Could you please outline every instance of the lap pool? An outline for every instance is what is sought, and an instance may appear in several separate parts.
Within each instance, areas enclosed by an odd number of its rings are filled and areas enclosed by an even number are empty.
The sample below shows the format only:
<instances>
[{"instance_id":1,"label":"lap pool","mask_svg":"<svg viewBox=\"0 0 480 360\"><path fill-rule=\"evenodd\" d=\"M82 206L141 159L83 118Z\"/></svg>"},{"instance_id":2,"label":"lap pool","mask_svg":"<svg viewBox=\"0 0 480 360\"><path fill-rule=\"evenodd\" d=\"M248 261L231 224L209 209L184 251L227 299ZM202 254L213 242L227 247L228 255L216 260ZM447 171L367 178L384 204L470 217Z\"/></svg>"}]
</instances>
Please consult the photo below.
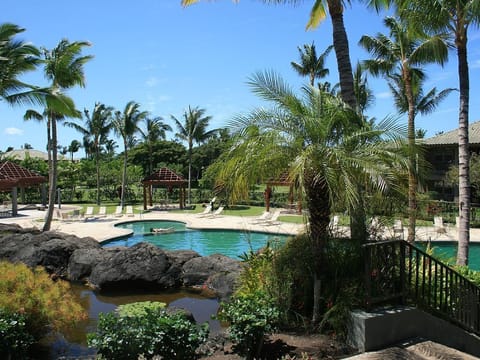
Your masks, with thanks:
<instances>
[{"instance_id":1,"label":"lap pool","mask_svg":"<svg viewBox=\"0 0 480 360\"><path fill-rule=\"evenodd\" d=\"M187 228L183 222L167 221L136 221L116 225L116 227L132 230L134 235L102 243L104 247L119 246L132 246L140 242L147 242L155 245L165 250L192 250L197 252L202 256L206 256L218 253L234 258L237 258L244 253L250 250L256 251L263 247L269 242L271 246L278 246L283 244L289 236L284 234L275 234L263 232L256 232L236 230L191 229ZM174 232L158 233L151 232L151 228L172 229Z\"/></svg>"}]
</instances>

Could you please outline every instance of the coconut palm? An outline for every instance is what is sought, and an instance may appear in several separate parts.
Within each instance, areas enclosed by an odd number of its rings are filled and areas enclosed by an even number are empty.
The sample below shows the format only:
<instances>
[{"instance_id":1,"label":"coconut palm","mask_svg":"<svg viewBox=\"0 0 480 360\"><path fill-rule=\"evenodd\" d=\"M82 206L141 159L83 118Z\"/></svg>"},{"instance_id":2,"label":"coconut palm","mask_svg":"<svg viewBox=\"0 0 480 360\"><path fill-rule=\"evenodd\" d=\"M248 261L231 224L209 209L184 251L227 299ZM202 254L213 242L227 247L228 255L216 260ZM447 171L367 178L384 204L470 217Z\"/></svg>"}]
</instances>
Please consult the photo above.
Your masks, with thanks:
<instances>
[{"instance_id":1,"label":"coconut palm","mask_svg":"<svg viewBox=\"0 0 480 360\"><path fill-rule=\"evenodd\" d=\"M158 117L154 118L145 118L145 130L140 128L139 131L142 136L143 140L146 144L148 148L149 158L149 167L148 172L151 173L153 172L153 146L156 141L166 139L166 131L172 131L170 125L164 123L162 117Z\"/></svg>"},{"instance_id":2,"label":"coconut palm","mask_svg":"<svg viewBox=\"0 0 480 360\"><path fill-rule=\"evenodd\" d=\"M176 137L183 141L187 142L189 163L188 168L188 203L191 204L191 185L192 151L194 142L201 143L214 135L217 131L216 129L207 131L207 128L211 119L211 116L204 116L206 110L197 107L193 108L189 106L183 115L183 122L180 121L172 115L171 118L175 121L178 132L176 133Z\"/></svg>"},{"instance_id":3,"label":"coconut palm","mask_svg":"<svg viewBox=\"0 0 480 360\"><path fill-rule=\"evenodd\" d=\"M480 22L480 0L442 0L432 1L424 0L418 1L396 0L401 16L407 18L411 26L424 30L436 32L448 32L453 45L456 49L458 64L459 88L459 127L458 131L459 145L459 208L458 240L457 265L468 265L468 260L470 233L470 206L471 202L468 127L469 127L469 69L467 57L468 29L472 26L478 26Z\"/></svg>"},{"instance_id":4,"label":"coconut palm","mask_svg":"<svg viewBox=\"0 0 480 360\"><path fill-rule=\"evenodd\" d=\"M88 109L84 109L85 125L84 127L74 122L66 122L65 125L70 126L83 134L84 144L88 144L89 151L93 150L95 159L97 190L97 194L96 201L99 206L101 202L100 193L100 153L102 145L106 140L112 127L112 116L113 108L100 103L96 103L93 110L92 115Z\"/></svg>"},{"instance_id":5,"label":"coconut palm","mask_svg":"<svg viewBox=\"0 0 480 360\"><path fill-rule=\"evenodd\" d=\"M126 105L123 111L116 111L113 121L113 128L115 133L122 138L124 146L124 158L122 180L120 200L120 205L123 207L125 203L125 198L127 179L127 165L129 144L131 143L135 133L139 130L139 124L148 116L148 112L139 110L140 104L130 100Z\"/></svg>"},{"instance_id":6,"label":"coconut palm","mask_svg":"<svg viewBox=\"0 0 480 360\"><path fill-rule=\"evenodd\" d=\"M74 158L74 153L78 152L79 151L81 147L81 143L77 140L72 140L70 144L67 148L67 152L71 153L70 154L71 161L73 162Z\"/></svg>"},{"instance_id":7,"label":"coconut palm","mask_svg":"<svg viewBox=\"0 0 480 360\"><path fill-rule=\"evenodd\" d=\"M44 98L46 94L46 89L38 89L19 80L19 77L30 71L35 70L39 62L40 50L34 46L14 38L19 34L26 30L10 23L4 23L0 25L0 100L2 98L11 104L44 104Z\"/></svg>"},{"instance_id":8,"label":"coconut palm","mask_svg":"<svg viewBox=\"0 0 480 360\"><path fill-rule=\"evenodd\" d=\"M56 193L57 179L57 121L62 120L66 117L81 117L80 111L76 110L73 100L64 94L64 91L77 85L82 87L86 86L83 65L90 60L93 56L81 56L81 52L85 46L90 46L89 42L70 42L66 39L62 39L56 47L51 50L42 48L43 56L42 62L44 67L44 73L45 77L50 83L48 94L46 95L45 108L43 115L47 122L47 148L49 163L49 203L48 210L43 230L46 231L50 229L53 213ZM32 118L41 119L40 113L35 114L27 111L26 118Z\"/></svg>"},{"instance_id":9,"label":"coconut palm","mask_svg":"<svg viewBox=\"0 0 480 360\"><path fill-rule=\"evenodd\" d=\"M326 58L332 50L333 46L329 46L321 55L317 57L316 50L314 43L310 45L307 44L303 45L303 49L299 47L298 48L300 55L300 62L291 62L292 67L299 75L304 76L308 76L310 81L310 85L314 86L315 79L321 79L329 75L329 69L325 67L325 62Z\"/></svg>"},{"instance_id":10,"label":"coconut palm","mask_svg":"<svg viewBox=\"0 0 480 360\"><path fill-rule=\"evenodd\" d=\"M248 190L251 185L279 175L288 169L290 179L303 189L308 209L308 231L315 260L314 269L314 302L313 321L319 321L319 298L322 275L327 266L324 251L329 232L328 228L333 204L340 199L345 200L351 209L359 205L359 183L372 189L384 191L394 184L394 170L397 165L405 167L407 163L396 146L402 137L392 121L384 121L377 125L359 128L351 123L358 123L358 114L337 97L313 87L303 87L301 97L294 93L279 76L271 73L258 73L252 77L249 83L255 93L273 104L272 110L260 109L239 117L232 122L234 146L220 158L217 185L229 188L229 192L237 199L248 196ZM391 136L389 141L381 141L387 134Z\"/></svg>"},{"instance_id":11,"label":"coconut palm","mask_svg":"<svg viewBox=\"0 0 480 360\"><path fill-rule=\"evenodd\" d=\"M378 33L375 37L364 35L360 40L359 44L372 54L374 58L363 62L364 66L375 76L382 75L389 76L393 74L400 74L404 87L405 96L408 106L408 131L410 166L408 173L409 226L408 231L408 241L413 242L415 238L416 206L416 195L417 181L415 173L416 167L415 140L415 123L416 107L414 89L414 81L417 85L425 76L420 67L430 63L438 63L443 65L448 56L448 49L443 37L439 35L429 37L409 31L406 23L393 17L387 17L384 21L385 26L389 29L389 36Z\"/></svg>"}]
</instances>

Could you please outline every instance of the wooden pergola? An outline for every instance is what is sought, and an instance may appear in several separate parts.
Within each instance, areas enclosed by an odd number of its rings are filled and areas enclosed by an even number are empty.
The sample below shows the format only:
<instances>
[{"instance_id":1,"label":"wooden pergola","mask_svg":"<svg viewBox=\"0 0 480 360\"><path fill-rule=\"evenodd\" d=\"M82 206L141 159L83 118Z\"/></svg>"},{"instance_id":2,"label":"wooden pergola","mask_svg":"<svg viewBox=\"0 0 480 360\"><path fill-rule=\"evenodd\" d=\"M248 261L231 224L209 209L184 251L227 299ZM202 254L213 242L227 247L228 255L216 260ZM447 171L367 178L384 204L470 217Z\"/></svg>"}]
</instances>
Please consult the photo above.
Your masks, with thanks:
<instances>
[{"instance_id":1,"label":"wooden pergola","mask_svg":"<svg viewBox=\"0 0 480 360\"><path fill-rule=\"evenodd\" d=\"M47 181L46 177L42 176L35 172L27 169L19 165L9 161L0 162L0 191L12 191L12 215L16 216L18 211L17 188L23 189L34 186L37 186L46 182ZM44 201L43 196L41 201Z\"/></svg>"},{"instance_id":2,"label":"wooden pergola","mask_svg":"<svg viewBox=\"0 0 480 360\"><path fill-rule=\"evenodd\" d=\"M180 209L183 209L185 205L186 193L185 188L187 181L181 176L177 174L173 171L165 167L164 167L157 170L150 175L146 177L142 180L143 187L144 203L144 210L147 210L147 206L153 206L152 199L152 195L153 187L166 187L170 192L174 187L178 187L180 190L180 198L179 203Z\"/></svg>"},{"instance_id":3,"label":"wooden pergola","mask_svg":"<svg viewBox=\"0 0 480 360\"><path fill-rule=\"evenodd\" d=\"M288 195L289 206L292 210L296 208L298 213L302 213L302 206L300 198L296 207L294 201L294 183L289 177L288 172L283 172L279 178L275 179L271 179L266 182L266 188L264 194L265 201L266 211L270 211L271 194L272 190L272 186L289 186L289 197Z\"/></svg>"}]
</instances>

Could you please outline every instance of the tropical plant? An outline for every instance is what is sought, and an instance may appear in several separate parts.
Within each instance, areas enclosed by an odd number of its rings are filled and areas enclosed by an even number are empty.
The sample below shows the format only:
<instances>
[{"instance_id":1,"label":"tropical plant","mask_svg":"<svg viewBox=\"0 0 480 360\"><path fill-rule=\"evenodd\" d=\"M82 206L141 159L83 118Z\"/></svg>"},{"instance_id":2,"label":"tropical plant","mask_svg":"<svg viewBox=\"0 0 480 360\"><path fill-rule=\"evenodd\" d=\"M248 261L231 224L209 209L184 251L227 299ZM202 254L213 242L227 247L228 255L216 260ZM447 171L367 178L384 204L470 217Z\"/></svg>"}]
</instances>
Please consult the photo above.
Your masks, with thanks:
<instances>
[{"instance_id":1,"label":"tropical plant","mask_svg":"<svg viewBox=\"0 0 480 360\"><path fill-rule=\"evenodd\" d=\"M470 191L469 146L468 134L469 122L469 69L467 57L468 29L472 26L478 26L480 22L480 0L444 0L432 1L424 0L418 1L396 0L401 15L409 20L410 26L435 33L440 31L448 33L457 53L459 84L459 126L458 130L459 166L459 213L458 238L457 265L467 265L469 256L471 196Z\"/></svg>"},{"instance_id":2,"label":"tropical plant","mask_svg":"<svg viewBox=\"0 0 480 360\"><path fill-rule=\"evenodd\" d=\"M408 188L409 212L408 241L413 242L415 238L416 208L416 192L417 186L416 167L415 116L418 111L415 100L419 92L418 87L425 75L420 66L432 63L444 64L448 56L448 49L443 35L428 36L409 31L407 24L393 17L387 17L384 21L385 26L389 29L389 36L382 34L378 34L374 37L365 35L360 39L360 44L375 57L362 63L375 76L381 75L392 76L401 79L402 86L401 90L408 106L408 133L410 166L408 172L409 183ZM402 106L401 110L406 109Z\"/></svg>"},{"instance_id":3,"label":"tropical plant","mask_svg":"<svg viewBox=\"0 0 480 360\"><path fill-rule=\"evenodd\" d=\"M148 148L148 152L149 166L147 174L151 174L154 170L153 159L153 147L156 141L166 139L166 131L172 131L171 127L163 122L161 117L152 118L145 118L145 130L139 127L139 131L142 137Z\"/></svg>"},{"instance_id":4,"label":"tropical plant","mask_svg":"<svg viewBox=\"0 0 480 360\"><path fill-rule=\"evenodd\" d=\"M4 99L11 104L44 104L44 89L37 89L19 80L21 76L30 71L35 70L39 62L40 50L33 45L14 38L19 34L26 30L14 24L8 23L4 23L0 25L0 99Z\"/></svg>"},{"instance_id":5,"label":"tropical plant","mask_svg":"<svg viewBox=\"0 0 480 360\"><path fill-rule=\"evenodd\" d=\"M42 115L34 110L28 110L23 118L28 119L35 119L39 120L46 119L47 125L47 148L49 163L49 204L44 226L42 230L46 231L50 229L52 219L57 188L57 153L58 149L57 130L57 121L62 120L66 117L77 118L81 116L80 112L76 109L73 100L64 94L65 91L77 85L84 87L85 85L84 66L93 56L81 56L81 52L85 46L90 46L89 42L70 42L66 39L62 39L54 49L50 50L42 48L43 56L42 62L44 67L44 73L45 77L50 83L49 90L45 97L45 107Z\"/></svg>"},{"instance_id":6,"label":"tropical plant","mask_svg":"<svg viewBox=\"0 0 480 360\"><path fill-rule=\"evenodd\" d=\"M194 142L201 143L214 135L217 131L216 129L207 131L207 128L211 119L211 116L204 116L206 110L197 107L193 108L189 106L183 115L183 122L180 121L172 115L171 118L175 121L178 132L176 133L176 137L183 141L187 142L189 163L188 168L188 203L191 204L191 189L192 155L192 151Z\"/></svg>"},{"instance_id":7,"label":"tropical plant","mask_svg":"<svg viewBox=\"0 0 480 360\"><path fill-rule=\"evenodd\" d=\"M124 157L120 201L120 205L123 207L125 203L125 196L127 180L127 166L129 143L130 145L132 139L139 128L139 123L145 119L148 115L148 112L139 110L140 104L130 100L126 105L123 111L124 112L116 111L113 121L113 128L116 134L120 136L123 140L124 148Z\"/></svg>"},{"instance_id":8,"label":"tropical plant","mask_svg":"<svg viewBox=\"0 0 480 360\"><path fill-rule=\"evenodd\" d=\"M106 141L110 131L112 128L112 114L113 108L100 103L96 103L93 110L92 115L88 109L84 109L85 121L85 125L84 127L74 122L67 122L64 124L71 127L83 134L84 144L89 144L87 148L89 152L93 150L95 159L96 172L97 192L96 202L99 206L101 202L100 191L100 153L102 144Z\"/></svg>"},{"instance_id":9,"label":"tropical plant","mask_svg":"<svg viewBox=\"0 0 480 360\"><path fill-rule=\"evenodd\" d=\"M314 86L315 79L321 79L329 75L329 69L325 67L325 62L326 58L332 50L333 46L328 46L325 50L321 55L317 57L316 50L314 43L310 45L307 44L303 45L303 49L299 47L298 48L300 55L300 62L291 62L292 67L299 75L304 76L308 76L310 81L310 85Z\"/></svg>"},{"instance_id":10,"label":"tropical plant","mask_svg":"<svg viewBox=\"0 0 480 360\"><path fill-rule=\"evenodd\" d=\"M27 358L27 351L34 342L34 338L28 333L26 326L25 316L22 314L11 312L0 307L0 356L5 359L23 359Z\"/></svg>"},{"instance_id":11,"label":"tropical plant","mask_svg":"<svg viewBox=\"0 0 480 360\"><path fill-rule=\"evenodd\" d=\"M74 157L74 153L78 152L79 151L81 147L81 143L77 140L73 139L70 144L67 148L67 150L70 154L70 159L73 163Z\"/></svg>"},{"instance_id":12,"label":"tropical plant","mask_svg":"<svg viewBox=\"0 0 480 360\"><path fill-rule=\"evenodd\" d=\"M221 156L218 163L223 162L217 178L219 187L228 187L235 198L246 198L251 185L279 175L288 169L290 179L303 189L308 209L309 231L311 250L314 255L315 297L314 303L318 304L321 276L327 266L325 262L325 243L329 235L329 225L332 205L339 197L353 208L362 203L358 193L360 186L383 191L394 185L393 168L405 166L404 157L397 147L402 139L400 130L391 119L360 129L351 126L352 122L359 123L358 114L346 105L337 97L311 87L304 87L302 97L297 96L277 75L270 73L258 73L248 81L254 92L274 105L272 110L259 109L239 117L232 122L235 136L233 149ZM313 320L318 322L319 316L318 308L314 308ZM392 141L383 141L386 136Z\"/></svg>"}]
</instances>

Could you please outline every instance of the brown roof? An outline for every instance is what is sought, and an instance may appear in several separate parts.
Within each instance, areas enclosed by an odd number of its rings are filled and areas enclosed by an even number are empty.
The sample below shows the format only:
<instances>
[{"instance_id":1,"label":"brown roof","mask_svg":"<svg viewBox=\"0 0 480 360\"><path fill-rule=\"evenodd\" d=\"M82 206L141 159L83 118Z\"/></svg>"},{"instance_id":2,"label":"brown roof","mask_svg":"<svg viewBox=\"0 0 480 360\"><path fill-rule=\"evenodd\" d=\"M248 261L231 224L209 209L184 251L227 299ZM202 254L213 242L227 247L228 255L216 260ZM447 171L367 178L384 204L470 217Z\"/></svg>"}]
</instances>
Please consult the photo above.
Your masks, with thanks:
<instances>
[{"instance_id":1,"label":"brown roof","mask_svg":"<svg viewBox=\"0 0 480 360\"><path fill-rule=\"evenodd\" d=\"M458 129L453 129L455 130L448 131L422 141L423 144L432 146L441 145L458 145ZM480 144L480 121L476 121L478 122L473 122L469 124L469 144Z\"/></svg>"},{"instance_id":2,"label":"brown roof","mask_svg":"<svg viewBox=\"0 0 480 360\"><path fill-rule=\"evenodd\" d=\"M9 190L14 187L26 187L42 183L46 181L45 177L38 174L19 165L9 161L4 162L0 163L0 190Z\"/></svg>"},{"instance_id":3,"label":"brown roof","mask_svg":"<svg viewBox=\"0 0 480 360\"><path fill-rule=\"evenodd\" d=\"M284 185L285 186L290 185L294 182L290 179L289 173L288 172L284 172L277 178L270 178L267 182L268 185L276 186L280 186Z\"/></svg>"},{"instance_id":4,"label":"brown roof","mask_svg":"<svg viewBox=\"0 0 480 360\"><path fill-rule=\"evenodd\" d=\"M173 171L164 167L157 170L150 175L146 177L142 180L142 183L152 184L167 185L177 185L186 183L186 180L181 176L177 174Z\"/></svg>"}]
</instances>

